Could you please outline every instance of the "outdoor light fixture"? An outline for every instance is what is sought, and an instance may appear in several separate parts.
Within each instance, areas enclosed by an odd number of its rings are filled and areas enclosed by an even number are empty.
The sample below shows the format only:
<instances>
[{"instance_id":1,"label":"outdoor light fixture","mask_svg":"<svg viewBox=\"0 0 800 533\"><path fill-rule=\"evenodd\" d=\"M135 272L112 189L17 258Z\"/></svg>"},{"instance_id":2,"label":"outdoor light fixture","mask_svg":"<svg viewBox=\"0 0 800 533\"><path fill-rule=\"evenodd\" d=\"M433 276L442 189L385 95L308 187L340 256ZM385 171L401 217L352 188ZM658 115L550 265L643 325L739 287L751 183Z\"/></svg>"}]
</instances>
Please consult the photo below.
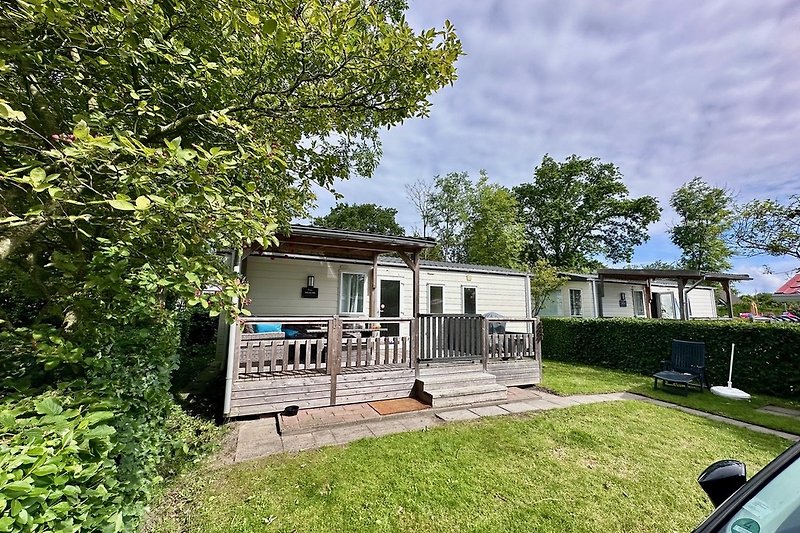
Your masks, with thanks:
<instances>
[{"instance_id":1,"label":"outdoor light fixture","mask_svg":"<svg viewBox=\"0 0 800 533\"><path fill-rule=\"evenodd\" d=\"M315 278L313 275L309 275L307 278L307 287L312 288L310 287L314 287L315 283Z\"/></svg>"}]
</instances>

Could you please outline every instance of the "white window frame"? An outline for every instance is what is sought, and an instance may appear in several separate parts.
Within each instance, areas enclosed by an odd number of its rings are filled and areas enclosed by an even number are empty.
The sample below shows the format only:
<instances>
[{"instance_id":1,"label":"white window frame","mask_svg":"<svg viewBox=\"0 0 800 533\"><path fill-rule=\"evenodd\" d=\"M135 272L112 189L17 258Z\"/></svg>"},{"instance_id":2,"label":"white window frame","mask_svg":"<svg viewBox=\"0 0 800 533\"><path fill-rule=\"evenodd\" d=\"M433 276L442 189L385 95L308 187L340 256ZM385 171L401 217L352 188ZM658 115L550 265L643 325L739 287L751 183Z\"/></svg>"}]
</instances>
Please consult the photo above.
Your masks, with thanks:
<instances>
[{"instance_id":1,"label":"white window frame","mask_svg":"<svg viewBox=\"0 0 800 533\"><path fill-rule=\"evenodd\" d=\"M478 293L477 289L478 289L477 285L461 285L461 308L462 314L467 314L465 306L466 302L465 293L465 289L474 289L475 293L475 313L478 314Z\"/></svg>"},{"instance_id":2,"label":"white window frame","mask_svg":"<svg viewBox=\"0 0 800 533\"><path fill-rule=\"evenodd\" d=\"M364 309L367 305L367 299L366 295L367 285L367 274L363 272L345 271L341 271L339 281L339 290L337 307L340 315L354 316L359 315L364 315L365 313ZM343 279L345 275L361 276L364 280L362 292L362 310L353 312L349 311L344 311L342 308L342 293L344 285Z\"/></svg>"},{"instance_id":3,"label":"white window frame","mask_svg":"<svg viewBox=\"0 0 800 533\"><path fill-rule=\"evenodd\" d=\"M441 288L442 292L442 309L441 313L444 314L445 310L444 301L445 303L445 285L440 283L431 283L427 285L427 309L429 314L434 314L431 308L431 304L432 300L431 295L431 288L436 287Z\"/></svg>"},{"instance_id":4,"label":"white window frame","mask_svg":"<svg viewBox=\"0 0 800 533\"><path fill-rule=\"evenodd\" d=\"M582 289L570 288L568 294L569 308L570 316L577 317L583 317L583 306ZM573 312L573 300L572 295L573 291L578 293L580 301L580 307L577 314Z\"/></svg>"},{"instance_id":5,"label":"white window frame","mask_svg":"<svg viewBox=\"0 0 800 533\"><path fill-rule=\"evenodd\" d=\"M644 291L640 290L632 289L633 295L632 294L633 305L633 312L635 317L646 317L647 315L646 305L644 297ZM642 314L637 314L636 307L637 303L637 293L641 294L642 310Z\"/></svg>"}]
</instances>

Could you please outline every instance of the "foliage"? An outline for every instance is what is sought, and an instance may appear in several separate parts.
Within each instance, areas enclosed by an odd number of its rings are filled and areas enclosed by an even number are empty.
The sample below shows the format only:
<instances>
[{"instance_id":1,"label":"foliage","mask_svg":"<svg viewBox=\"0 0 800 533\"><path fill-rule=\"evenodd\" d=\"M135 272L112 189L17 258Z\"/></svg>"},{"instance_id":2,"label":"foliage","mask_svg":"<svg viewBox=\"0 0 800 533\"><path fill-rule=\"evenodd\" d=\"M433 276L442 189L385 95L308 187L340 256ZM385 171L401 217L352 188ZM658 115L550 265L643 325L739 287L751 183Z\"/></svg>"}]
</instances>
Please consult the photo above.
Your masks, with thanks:
<instances>
[{"instance_id":1,"label":"foliage","mask_svg":"<svg viewBox=\"0 0 800 533\"><path fill-rule=\"evenodd\" d=\"M434 214L433 213L432 197L435 190L435 186L433 180L417 179L414 183L405 185L406 196L408 200L415 209L419 217L422 231L420 236L424 238L429 236L429 231L433 223Z\"/></svg>"},{"instance_id":2,"label":"foliage","mask_svg":"<svg viewBox=\"0 0 800 533\"><path fill-rule=\"evenodd\" d=\"M707 465L725 456L744 460L753 474L790 445L786 440L637 401L616 401L539 412L534 416L495 417L355 442L345 447L334 446L295 454L283 454L210 471L186 480L184 504L171 500L161 511L164 516L178 507L188 510L188 516L167 517L158 531L224 532L295 531L334 532L390 532L533 531L547 533L571 531L634 532L689 531L714 509L695 479Z\"/></svg>"},{"instance_id":3,"label":"foliage","mask_svg":"<svg viewBox=\"0 0 800 533\"><path fill-rule=\"evenodd\" d=\"M742 295L739 302L733 303L734 317L741 313L750 313L752 309L752 305L754 302L758 309L759 315L780 315L785 311L787 307L785 303L775 301L771 293L760 293L752 295Z\"/></svg>"},{"instance_id":4,"label":"foliage","mask_svg":"<svg viewBox=\"0 0 800 533\"><path fill-rule=\"evenodd\" d=\"M470 263L511 268L516 268L520 266L519 258L524 244L524 229L517 219L517 208L516 199L509 189L489 182L485 171L481 171L480 178L470 189L467 199L468 216L463 232L463 241L465 260Z\"/></svg>"},{"instance_id":5,"label":"foliage","mask_svg":"<svg viewBox=\"0 0 800 533\"><path fill-rule=\"evenodd\" d=\"M731 238L739 253L750 255L756 255L765 254L775 256L787 256L800 260L800 195L792 195L786 204L782 204L774 200L755 200L738 208Z\"/></svg>"},{"instance_id":6,"label":"foliage","mask_svg":"<svg viewBox=\"0 0 800 533\"><path fill-rule=\"evenodd\" d=\"M640 264L627 264L622 268L628 269L661 270L672 270L677 269L680 267L675 263L662 260L657 260L648 263Z\"/></svg>"},{"instance_id":7,"label":"foliage","mask_svg":"<svg viewBox=\"0 0 800 533\"><path fill-rule=\"evenodd\" d=\"M400 236L405 235L405 229L396 222L397 209L382 207L373 204L351 204L343 203L333 207L327 215L314 219L314 224L322 227L345 230L360 231L379 234Z\"/></svg>"},{"instance_id":8,"label":"foliage","mask_svg":"<svg viewBox=\"0 0 800 533\"><path fill-rule=\"evenodd\" d=\"M593 265L600 256L616 262L630 261L634 247L648 241L647 226L660 218L660 209L654 197L629 198L619 168L610 163L603 163L597 158L581 158L573 154L561 164L547 154L535 170L533 181L513 188L520 210L520 220L525 224L527 241L524 260L530 265L543 258L559 269L578 269Z\"/></svg>"},{"instance_id":9,"label":"foliage","mask_svg":"<svg viewBox=\"0 0 800 533\"><path fill-rule=\"evenodd\" d=\"M532 308L532 315L537 316L546 303L549 296L555 291L561 288L568 282L569 278L560 276L557 269L549 264L546 259L540 259L535 262L531 271L530 280L530 284Z\"/></svg>"},{"instance_id":10,"label":"foliage","mask_svg":"<svg viewBox=\"0 0 800 533\"><path fill-rule=\"evenodd\" d=\"M180 312L176 318L180 341L178 346L177 365L171 376L171 389L175 392L206 392L200 390L222 370L222 362L217 360L216 345L219 322L217 318L210 317L202 308L194 307Z\"/></svg>"},{"instance_id":11,"label":"foliage","mask_svg":"<svg viewBox=\"0 0 800 533\"><path fill-rule=\"evenodd\" d=\"M430 199L431 215L431 227L437 241L439 251L443 260L449 262L462 262L466 260L463 235L468 216L467 204L466 200L472 188L472 183L467 172L452 172L443 176L437 175L434 179L434 192Z\"/></svg>"},{"instance_id":12,"label":"foliage","mask_svg":"<svg viewBox=\"0 0 800 533\"><path fill-rule=\"evenodd\" d=\"M727 383L731 343L736 343L734 378L737 387L752 393L762 393L787 398L800 398L800 368L796 363L796 347L800 341L800 326L787 324L754 323L742 321L689 321L665 320L614 319L543 318L544 336L542 349L544 357L561 361L567 361L651 375L660 369L660 361L669 359L672 339L704 342L706 346L706 373L712 385Z\"/></svg>"},{"instance_id":13,"label":"foliage","mask_svg":"<svg viewBox=\"0 0 800 533\"><path fill-rule=\"evenodd\" d=\"M161 470L186 442L166 424L173 409L169 377L177 362L176 315L184 305L201 307L212 315L237 316L248 287L213 253L219 249L239 249L246 243L273 244L277 230L305 211L315 186L330 187L336 178L371 174L380 153L378 130L429 112L428 95L454 80L460 44L451 26L414 33L403 18L400 2L311 2L160 0L134 2L40 0L5 4L0 20L0 204L0 300L3 304L0 343L0 393L4 396L1 458L23 477L2 481L25 484L30 457L63 458L64 471L37 482L37 488L75 486L81 491L55 489L44 506L41 495L0 507L0 520L42 530L131 529ZM96 409L111 413L104 438L88 436ZM44 399L53 397L70 416L65 421L37 411ZM45 446L39 456L29 455L26 446ZM58 448L56 439L77 442Z\"/></svg>"},{"instance_id":14,"label":"foliage","mask_svg":"<svg viewBox=\"0 0 800 533\"><path fill-rule=\"evenodd\" d=\"M732 225L732 197L725 189L711 186L698 176L678 189L670 197L670 204L680 218L680 222L672 227L669 231L673 243L682 250L680 266L685 269L709 272L723 272L732 266L730 260L732 253L725 240L724 235Z\"/></svg>"}]
</instances>

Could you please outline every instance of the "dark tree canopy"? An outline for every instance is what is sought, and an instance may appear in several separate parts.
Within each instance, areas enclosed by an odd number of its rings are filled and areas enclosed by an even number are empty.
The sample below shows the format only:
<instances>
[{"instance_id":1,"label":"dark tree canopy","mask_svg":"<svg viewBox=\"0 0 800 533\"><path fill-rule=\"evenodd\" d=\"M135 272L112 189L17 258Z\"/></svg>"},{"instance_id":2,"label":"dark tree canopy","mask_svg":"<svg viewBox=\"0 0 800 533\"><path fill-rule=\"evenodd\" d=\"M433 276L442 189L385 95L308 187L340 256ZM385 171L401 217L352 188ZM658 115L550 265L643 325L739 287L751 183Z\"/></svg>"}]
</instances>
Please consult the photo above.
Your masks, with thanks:
<instances>
[{"instance_id":1,"label":"dark tree canopy","mask_svg":"<svg viewBox=\"0 0 800 533\"><path fill-rule=\"evenodd\" d=\"M800 195L792 195L785 204L775 200L755 200L738 208L733 227L731 238L733 245L737 247L739 252L748 255L756 255L787 256L800 260ZM800 272L800 264L797 268Z\"/></svg>"},{"instance_id":2,"label":"dark tree canopy","mask_svg":"<svg viewBox=\"0 0 800 533\"><path fill-rule=\"evenodd\" d=\"M648 240L647 226L660 219L660 211L657 200L651 196L630 198L619 169L611 163L603 163L597 158L581 158L575 155L569 157L562 163L556 161L546 154L541 164L535 169L533 181L514 188L520 212L520 220L525 227L526 246L523 259L531 266L541 258L560 269L579 269L594 265L600 256L616 262L629 262L634 248Z\"/></svg>"},{"instance_id":3,"label":"dark tree canopy","mask_svg":"<svg viewBox=\"0 0 800 533\"><path fill-rule=\"evenodd\" d=\"M318 226L336 229L360 231L379 234L400 236L405 235L405 229L396 222L397 209L382 207L375 204L351 204L343 203L333 207L327 215L314 219L314 224Z\"/></svg>"},{"instance_id":4,"label":"dark tree canopy","mask_svg":"<svg viewBox=\"0 0 800 533\"><path fill-rule=\"evenodd\" d=\"M716 272L725 271L732 266L730 259L732 253L725 240L725 235L732 225L732 197L725 189L711 186L698 176L678 189L670 197L670 204L680 218L679 222L669 230L672 242L683 251L679 265L685 269Z\"/></svg>"}]
</instances>

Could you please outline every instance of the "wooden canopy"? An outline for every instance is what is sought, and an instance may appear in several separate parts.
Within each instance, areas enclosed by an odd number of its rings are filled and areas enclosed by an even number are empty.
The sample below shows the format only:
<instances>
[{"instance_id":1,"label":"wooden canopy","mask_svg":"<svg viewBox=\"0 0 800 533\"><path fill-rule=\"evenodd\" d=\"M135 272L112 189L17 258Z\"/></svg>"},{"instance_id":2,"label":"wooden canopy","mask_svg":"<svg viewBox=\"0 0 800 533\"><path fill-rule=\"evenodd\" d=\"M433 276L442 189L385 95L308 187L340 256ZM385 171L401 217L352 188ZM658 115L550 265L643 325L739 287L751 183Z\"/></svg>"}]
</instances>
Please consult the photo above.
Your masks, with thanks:
<instances>
[{"instance_id":1,"label":"wooden canopy","mask_svg":"<svg viewBox=\"0 0 800 533\"><path fill-rule=\"evenodd\" d=\"M599 289L602 296L603 286L603 281L608 279L646 282L648 302L650 297L649 292L650 282L657 279L663 279L676 280L678 287L678 295L681 321L688 319L686 300L686 294L702 282L719 282L725 292L729 318L733 318L732 297L730 286L731 281L742 281L753 280L750 276L746 274L707 272L692 270L666 269L601 269L597 271L600 284ZM687 290L686 287L689 282L694 282Z\"/></svg>"}]
</instances>

